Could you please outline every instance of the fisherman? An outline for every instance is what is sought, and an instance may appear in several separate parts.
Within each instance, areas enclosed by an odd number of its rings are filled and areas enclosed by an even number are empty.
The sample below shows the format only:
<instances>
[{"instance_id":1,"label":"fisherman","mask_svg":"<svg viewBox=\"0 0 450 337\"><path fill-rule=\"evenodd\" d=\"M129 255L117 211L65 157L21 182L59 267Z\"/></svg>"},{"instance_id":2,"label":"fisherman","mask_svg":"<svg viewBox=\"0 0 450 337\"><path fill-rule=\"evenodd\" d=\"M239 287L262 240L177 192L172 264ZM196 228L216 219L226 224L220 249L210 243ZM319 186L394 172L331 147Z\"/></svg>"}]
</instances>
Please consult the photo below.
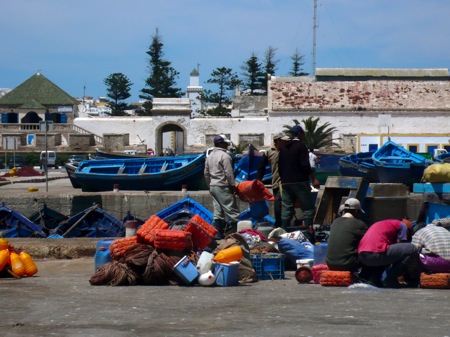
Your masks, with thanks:
<instances>
[{"instance_id":1,"label":"fisherman","mask_svg":"<svg viewBox=\"0 0 450 337\"><path fill-rule=\"evenodd\" d=\"M283 133L277 133L273 138L273 146L267 150L262 159L260 165L258 169L256 178L261 181L262 181L266 171L266 167L270 166L271 171L272 175L272 192L274 196L275 200L274 202L275 228L281 227L281 220L282 200L280 188L280 182L281 182L279 174L278 165L279 152L280 148L284 145L285 141L290 140L290 138Z\"/></svg>"},{"instance_id":2,"label":"fisherman","mask_svg":"<svg viewBox=\"0 0 450 337\"><path fill-rule=\"evenodd\" d=\"M418 269L419 261L419 251L417 247L411 243L412 226L408 219L403 219L399 220L393 219L388 219L372 224L360 242L358 248L359 257L363 265L371 267L380 267L377 272L379 274L373 274L371 279L381 279L384 268L386 276L382 281L384 287L393 288L399 288L403 286L399 281L399 277L403 276L407 286L416 288L419 284L419 273Z\"/></svg>"},{"instance_id":3,"label":"fisherman","mask_svg":"<svg viewBox=\"0 0 450 337\"><path fill-rule=\"evenodd\" d=\"M204 172L207 185L209 186L209 191L213 198L213 226L219 231L215 239L223 239L224 235L237 231L237 223L240 214L237 205L235 197L236 185L234 176L233 163L231 156L227 153L227 149L231 141L224 135L217 135L214 139L214 147L212 151L206 159L205 168Z\"/></svg>"},{"instance_id":4,"label":"fisherman","mask_svg":"<svg viewBox=\"0 0 450 337\"><path fill-rule=\"evenodd\" d=\"M303 140L304 136L304 132L300 125L294 125L291 129L293 139L286 142L284 146L280 149L278 165L281 180L282 198L282 226L285 230L289 227L293 216L295 212L294 205L297 199L300 203L304 218L304 224L308 230L313 231L313 219L315 212L315 208L314 199L311 192L311 181L314 187L319 188L320 184L316 178L314 172L311 168L309 161L308 149Z\"/></svg>"}]
</instances>

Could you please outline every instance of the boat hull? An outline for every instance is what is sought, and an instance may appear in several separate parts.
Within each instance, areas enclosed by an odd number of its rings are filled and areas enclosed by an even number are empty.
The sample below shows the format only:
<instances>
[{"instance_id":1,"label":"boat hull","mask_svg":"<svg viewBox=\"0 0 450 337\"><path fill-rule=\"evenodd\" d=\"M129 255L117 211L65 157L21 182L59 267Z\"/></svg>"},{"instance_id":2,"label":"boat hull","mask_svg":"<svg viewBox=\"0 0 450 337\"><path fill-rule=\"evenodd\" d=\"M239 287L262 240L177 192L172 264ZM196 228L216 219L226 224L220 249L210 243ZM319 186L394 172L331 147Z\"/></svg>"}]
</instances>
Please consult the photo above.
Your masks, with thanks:
<instances>
[{"instance_id":1,"label":"boat hull","mask_svg":"<svg viewBox=\"0 0 450 337\"><path fill-rule=\"evenodd\" d=\"M364 178L372 182L379 182L379 180L373 160L372 158L373 152L363 152L354 154L340 158L339 161L339 171L341 176L360 177Z\"/></svg>"},{"instance_id":2,"label":"boat hull","mask_svg":"<svg viewBox=\"0 0 450 337\"><path fill-rule=\"evenodd\" d=\"M112 191L115 185L121 190L146 190L151 191L174 190L181 190L182 185L186 185L191 190L206 190L207 186L204 178L205 154L200 155L173 157L168 158L126 159L94 160L96 161L82 162L73 174L73 178L78 186L79 184L83 191Z\"/></svg>"}]
</instances>

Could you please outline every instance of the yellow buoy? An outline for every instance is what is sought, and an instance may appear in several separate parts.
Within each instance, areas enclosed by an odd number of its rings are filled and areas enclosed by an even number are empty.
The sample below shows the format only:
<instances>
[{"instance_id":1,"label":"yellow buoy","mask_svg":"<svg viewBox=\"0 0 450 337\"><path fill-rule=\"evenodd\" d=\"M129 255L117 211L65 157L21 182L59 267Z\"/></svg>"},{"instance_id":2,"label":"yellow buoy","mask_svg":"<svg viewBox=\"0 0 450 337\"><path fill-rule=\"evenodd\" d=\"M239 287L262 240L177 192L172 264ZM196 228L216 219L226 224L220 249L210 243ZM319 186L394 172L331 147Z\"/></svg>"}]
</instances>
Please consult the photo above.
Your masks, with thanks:
<instances>
[{"instance_id":1,"label":"yellow buoy","mask_svg":"<svg viewBox=\"0 0 450 337\"><path fill-rule=\"evenodd\" d=\"M29 187L28 190L28 192L37 192L39 189L35 187Z\"/></svg>"}]
</instances>

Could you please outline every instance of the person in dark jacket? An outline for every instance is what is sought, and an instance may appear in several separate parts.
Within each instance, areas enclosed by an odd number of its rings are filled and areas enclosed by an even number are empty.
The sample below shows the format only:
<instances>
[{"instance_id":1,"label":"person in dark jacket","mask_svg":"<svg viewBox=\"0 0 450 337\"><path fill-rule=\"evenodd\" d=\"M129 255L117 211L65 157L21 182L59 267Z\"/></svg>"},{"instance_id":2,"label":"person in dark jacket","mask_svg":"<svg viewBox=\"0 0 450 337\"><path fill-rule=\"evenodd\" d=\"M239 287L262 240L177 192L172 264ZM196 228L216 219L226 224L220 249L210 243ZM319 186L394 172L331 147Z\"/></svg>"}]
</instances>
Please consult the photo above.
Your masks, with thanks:
<instances>
[{"instance_id":1,"label":"person in dark jacket","mask_svg":"<svg viewBox=\"0 0 450 337\"><path fill-rule=\"evenodd\" d=\"M279 150L289 138L283 133L279 133L274 136L273 139L274 146L272 147L264 154L258 169L256 178L261 181L262 181L266 171L266 167L270 166L271 171L272 175L272 192L275 198L274 205L275 228L281 227L281 216L282 204L280 186L280 178L279 174L278 167Z\"/></svg>"},{"instance_id":2,"label":"person in dark jacket","mask_svg":"<svg viewBox=\"0 0 450 337\"><path fill-rule=\"evenodd\" d=\"M294 125L291 129L293 139L289 140L280 150L279 156L278 167L281 181L282 197L282 227L285 229L289 227L295 211L294 205L297 199L300 203L304 218L304 223L308 229L312 230L313 224L313 219L315 212L315 206L313 197L311 191L311 181L313 182L313 186L319 188L320 184L316 178L314 172L311 168L309 161L309 152L307 147L303 140L304 132L300 125Z\"/></svg>"}]
</instances>

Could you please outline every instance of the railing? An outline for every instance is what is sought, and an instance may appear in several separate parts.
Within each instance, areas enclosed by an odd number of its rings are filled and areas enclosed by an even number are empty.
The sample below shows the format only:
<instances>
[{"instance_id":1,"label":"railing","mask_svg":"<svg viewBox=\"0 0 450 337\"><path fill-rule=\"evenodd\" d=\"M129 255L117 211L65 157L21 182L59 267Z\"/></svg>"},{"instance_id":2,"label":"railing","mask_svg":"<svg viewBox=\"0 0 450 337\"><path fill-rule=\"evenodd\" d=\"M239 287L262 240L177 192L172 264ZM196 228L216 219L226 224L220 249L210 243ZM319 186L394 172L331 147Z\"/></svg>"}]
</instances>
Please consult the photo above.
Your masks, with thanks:
<instances>
[{"instance_id":1,"label":"railing","mask_svg":"<svg viewBox=\"0 0 450 337\"><path fill-rule=\"evenodd\" d=\"M34 131L40 131L40 125L35 123L3 123L5 124L0 123L0 133L26 131L30 133L34 133ZM62 132L68 132L73 131L77 133L86 134L93 134L87 130L72 124L53 123L53 131ZM103 145L103 137L94 134L94 139L97 145Z\"/></svg>"},{"instance_id":2,"label":"railing","mask_svg":"<svg viewBox=\"0 0 450 337\"><path fill-rule=\"evenodd\" d=\"M93 133L89 131L78 126L72 124L72 130L78 133L85 134L91 134ZM103 145L103 137L101 137L95 134L93 134L94 136L95 143L99 145Z\"/></svg>"}]
</instances>

